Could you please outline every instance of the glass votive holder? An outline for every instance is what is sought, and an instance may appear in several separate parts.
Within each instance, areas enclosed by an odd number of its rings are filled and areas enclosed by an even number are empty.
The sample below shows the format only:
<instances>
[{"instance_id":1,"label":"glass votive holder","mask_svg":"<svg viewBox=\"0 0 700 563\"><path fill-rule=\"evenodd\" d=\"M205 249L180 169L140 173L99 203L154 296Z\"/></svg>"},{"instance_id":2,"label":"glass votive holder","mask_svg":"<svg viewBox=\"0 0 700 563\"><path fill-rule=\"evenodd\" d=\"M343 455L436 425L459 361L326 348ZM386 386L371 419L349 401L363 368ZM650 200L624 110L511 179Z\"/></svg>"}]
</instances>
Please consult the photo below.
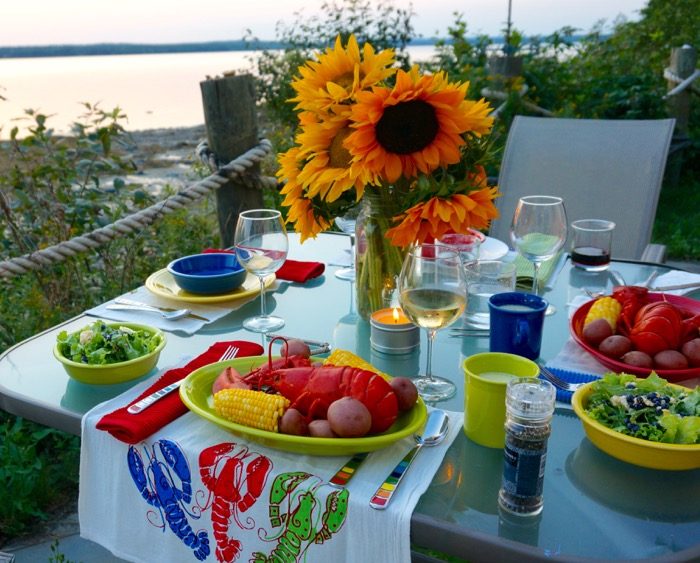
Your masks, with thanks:
<instances>
[{"instance_id":1,"label":"glass votive holder","mask_svg":"<svg viewBox=\"0 0 700 563\"><path fill-rule=\"evenodd\" d=\"M370 344L373 349L386 354L406 354L411 352L420 344L420 337L419 328L410 321L399 307L394 307L377 310L370 316Z\"/></svg>"}]
</instances>

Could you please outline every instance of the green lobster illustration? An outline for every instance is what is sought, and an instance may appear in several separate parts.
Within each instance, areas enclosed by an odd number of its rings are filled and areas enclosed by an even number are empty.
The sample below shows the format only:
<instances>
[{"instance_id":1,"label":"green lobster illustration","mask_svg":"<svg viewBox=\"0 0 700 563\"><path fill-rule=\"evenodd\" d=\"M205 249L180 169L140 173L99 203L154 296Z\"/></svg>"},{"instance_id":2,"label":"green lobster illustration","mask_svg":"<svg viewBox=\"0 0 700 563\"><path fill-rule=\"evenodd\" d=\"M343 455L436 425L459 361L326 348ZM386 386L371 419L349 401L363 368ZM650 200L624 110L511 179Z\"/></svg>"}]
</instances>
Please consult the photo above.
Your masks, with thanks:
<instances>
[{"instance_id":1,"label":"green lobster illustration","mask_svg":"<svg viewBox=\"0 0 700 563\"><path fill-rule=\"evenodd\" d=\"M319 478L304 472L289 472L278 475L272 485L270 492L269 518L272 527L282 529L267 536L262 528L257 534L265 541L278 541L276 545L269 555L256 551L250 561L252 563L265 563L269 562L282 563L299 561L308 548L314 543L320 544L328 540L339 531L345 521L348 505L349 493L346 489L334 490L326 496L325 509L321 514L321 488L326 484ZM312 478L311 484L306 482Z\"/></svg>"}]
</instances>

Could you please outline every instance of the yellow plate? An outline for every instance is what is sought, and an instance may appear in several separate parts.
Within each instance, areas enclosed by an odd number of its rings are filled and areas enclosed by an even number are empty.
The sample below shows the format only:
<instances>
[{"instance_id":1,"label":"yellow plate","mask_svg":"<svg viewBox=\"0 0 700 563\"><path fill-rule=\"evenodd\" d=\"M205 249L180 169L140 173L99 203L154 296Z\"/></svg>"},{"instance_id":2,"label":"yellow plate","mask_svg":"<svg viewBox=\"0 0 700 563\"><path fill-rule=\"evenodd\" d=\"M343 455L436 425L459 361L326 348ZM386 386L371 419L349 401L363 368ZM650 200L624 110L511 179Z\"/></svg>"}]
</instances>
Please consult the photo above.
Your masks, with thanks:
<instances>
[{"instance_id":1,"label":"yellow plate","mask_svg":"<svg viewBox=\"0 0 700 563\"><path fill-rule=\"evenodd\" d=\"M165 298L192 303L215 303L239 299L258 294L260 290L259 277L249 273L241 286L229 292L220 294L210 295L203 295L186 292L178 286L173 277L165 268L150 275L145 282L145 287L154 294ZM269 287L275 280L274 274L271 274L265 278L265 288Z\"/></svg>"},{"instance_id":2,"label":"yellow plate","mask_svg":"<svg viewBox=\"0 0 700 563\"><path fill-rule=\"evenodd\" d=\"M191 372L179 388L180 396L187 407L193 412L235 434L268 447L302 454L326 456L346 455L377 450L390 445L396 441L418 432L425 422L427 410L421 398L411 410L400 414L397 420L388 430L381 434L359 438L320 438L282 434L260 430L231 422L221 417L214 411L211 390L213 382L224 367L232 366L243 374L268 360L268 356L259 356L235 359L208 365Z\"/></svg>"},{"instance_id":3,"label":"yellow plate","mask_svg":"<svg viewBox=\"0 0 700 563\"><path fill-rule=\"evenodd\" d=\"M673 444L654 442L626 435L615 431L590 417L585 411L595 382L591 382L578 389L574 394L571 401L574 410L582 422L586 433L589 440L600 449L613 457L632 464L653 469L672 470L684 470L700 468L700 444ZM669 384L675 388L680 386Z\"/></svg>"}]
</instances>

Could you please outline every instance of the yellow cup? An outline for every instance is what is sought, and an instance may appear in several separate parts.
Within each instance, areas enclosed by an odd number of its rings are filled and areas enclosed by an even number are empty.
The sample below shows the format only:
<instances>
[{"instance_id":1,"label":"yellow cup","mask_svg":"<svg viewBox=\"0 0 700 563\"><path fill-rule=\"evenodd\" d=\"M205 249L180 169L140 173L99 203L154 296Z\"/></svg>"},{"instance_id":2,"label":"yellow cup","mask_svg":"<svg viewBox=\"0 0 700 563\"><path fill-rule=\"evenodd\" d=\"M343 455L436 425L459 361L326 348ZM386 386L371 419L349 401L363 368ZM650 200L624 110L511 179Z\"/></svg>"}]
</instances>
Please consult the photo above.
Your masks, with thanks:
<instances>
[{"instance_id":1,"label":"yellow cup","mask_svg":"<svg viewBox=\"0 0 700 563\"><path fill-rule=\"evenodd\" d=\"M465 434L473 441L483 446L503 449L505 442L505 399L507 382L516 377L537 377L540 368L531 360L514 354L495 352L486 352L473 355L464 360L463 367L465 378L465 405L464 428Z\"/></svg>"}]
</instances>

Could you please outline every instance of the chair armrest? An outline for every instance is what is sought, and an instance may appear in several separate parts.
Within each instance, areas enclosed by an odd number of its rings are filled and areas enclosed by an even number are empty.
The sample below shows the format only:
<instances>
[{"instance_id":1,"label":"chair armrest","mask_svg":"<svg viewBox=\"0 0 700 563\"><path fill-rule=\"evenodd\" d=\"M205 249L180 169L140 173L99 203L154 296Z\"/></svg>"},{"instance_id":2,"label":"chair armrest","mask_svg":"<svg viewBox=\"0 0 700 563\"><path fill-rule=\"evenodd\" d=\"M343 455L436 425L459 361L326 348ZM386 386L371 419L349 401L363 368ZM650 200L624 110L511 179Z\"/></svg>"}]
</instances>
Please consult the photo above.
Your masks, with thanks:
<instances>
[{"instance_id":1,"label":"chair armrest","mask_svg":"<svg viewBox=\"0 0 700 563\"><path fill-rule=\"evenodd\" d=\"M660 263L664 263L666 260L666 246L661 244L657 244L650 243L646 247L641 257L641 261L645 262Z\"/></svg>"}]
</instances>

